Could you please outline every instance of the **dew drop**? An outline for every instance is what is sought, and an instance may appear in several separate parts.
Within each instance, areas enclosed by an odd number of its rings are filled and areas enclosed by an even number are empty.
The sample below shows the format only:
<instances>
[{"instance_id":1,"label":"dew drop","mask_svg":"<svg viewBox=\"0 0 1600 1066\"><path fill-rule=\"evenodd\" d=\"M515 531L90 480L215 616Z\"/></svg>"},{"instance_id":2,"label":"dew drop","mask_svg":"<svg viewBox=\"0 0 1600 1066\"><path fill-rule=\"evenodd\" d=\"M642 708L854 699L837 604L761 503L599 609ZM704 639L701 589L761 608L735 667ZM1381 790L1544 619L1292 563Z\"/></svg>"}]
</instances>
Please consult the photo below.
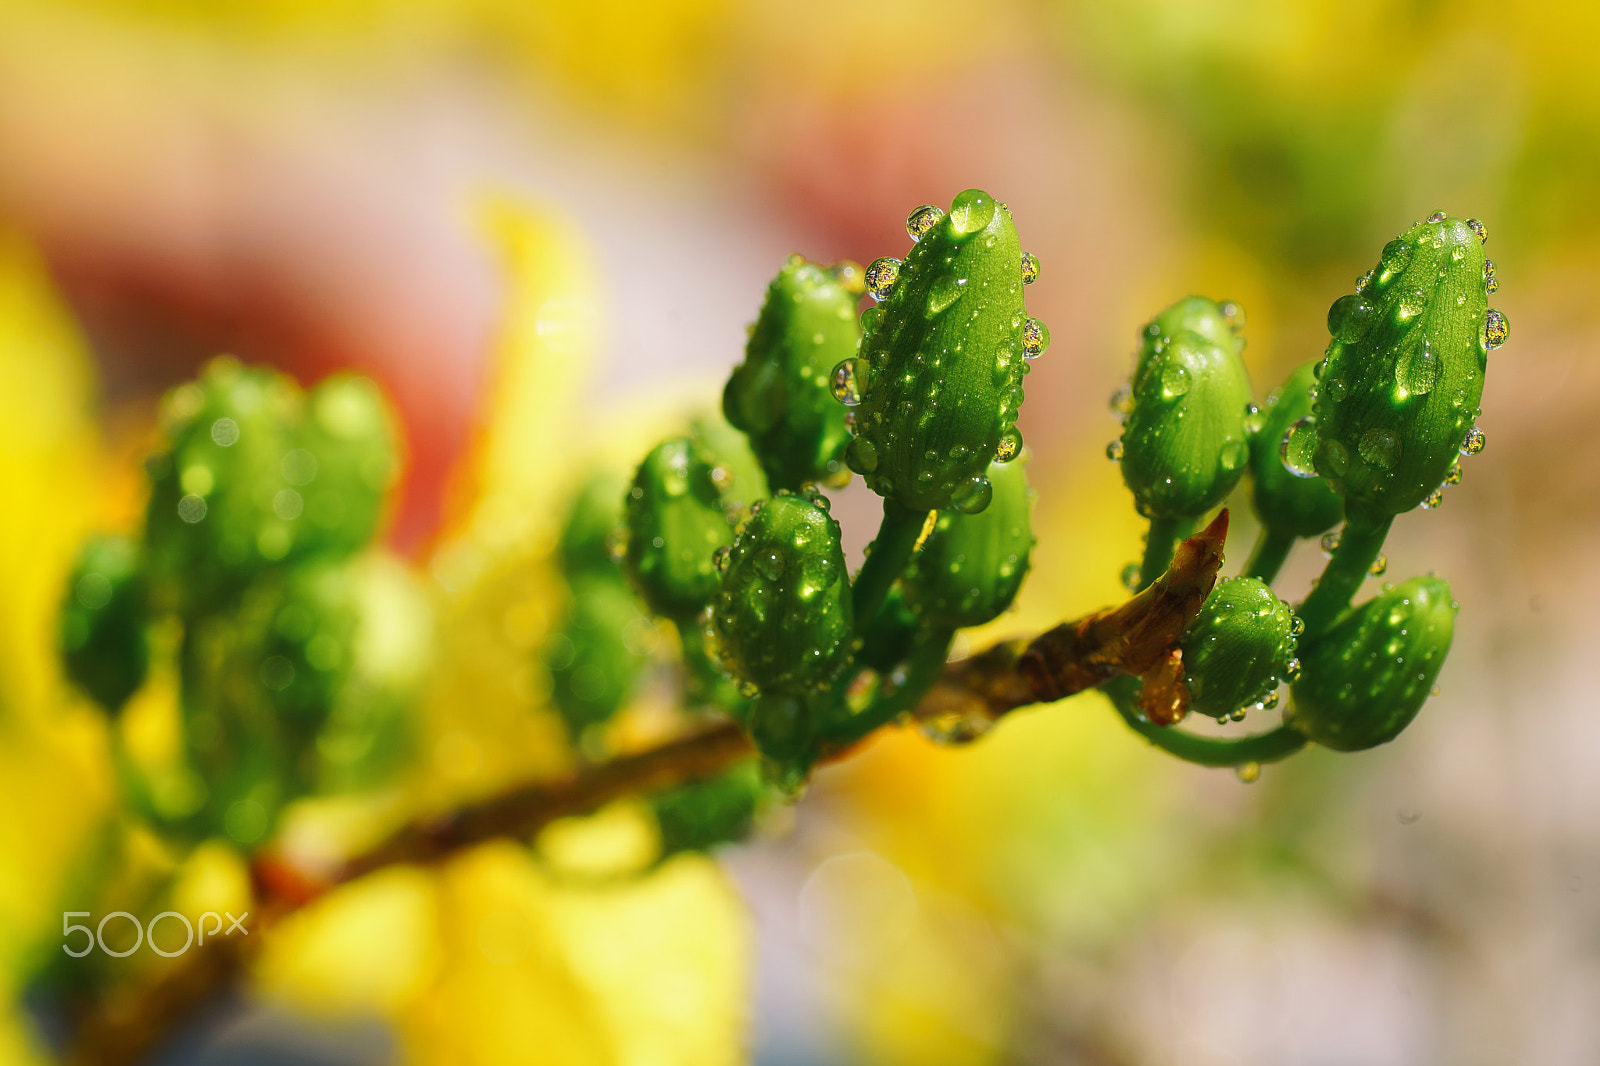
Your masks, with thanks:
<instances>
[{"instance_id":1,"label":"dew drop","mask_svg":"<svg viewBox=\"0 0 1600 1066\"><path fill-rule=\"evenodd\" d=\"M1162 399L1170 402L1188 393L1192 384L1187 366L1179 359L1174 358L1166 362L1161 370L1160 381Z\"/></svg>"},{"instance_id":2,"label":"dew drop","mask_svg":"<svg viewBox=\"0 0 1600 1066\"><path fill-rule=\"evenodd\" d=\"M1385 284L1397 274L1404 270L1411 260L1413 250L1410 244L1398 238L1387 243L1382 251L1376 280L1380 286Z\"/></svg>"},{"instance_id":3,"label":"dew drop","mask_svg":"<svg viewBox=\"0 0 1600 1066\"><path fill-rule=\"evenodd\" d=\"M1369 270L1357 279L1355 286L1357 294L1363 294L1367 293L1371 286L1376 272L1376 268Z\"/></svg>"},{"instance_id":4,"label":"dew drop","mask_svg":"<svg viewBox=\"0 0 1600 1066\"><path fill-rule=\"evenodd\" d=\"M1373 576L1380 576L1386 572L1388 564L1386 555L1380 552L1368 568L1368 573Z\"/></svg>"},{"instance_id":5,"label":"dew drop","mask_svg":"<svg viewBox=\"0 0 1600 1066\"><path fill-rule=\"evenodd\" d=\"M861 381L865 376L865 368L858 357L839 361L832 372L831 387L834 397L846 407L856 407L862 402Z\"/></svg>"},{"instance_id":6,"label":"dew drop","mask_svg":"<svg viewBox=\"0 0 1600 1066\"><path fill-rule=\"evenodd\" d=\"M1447 472L1445 479L1444 484L1448 486L1452 486L1460 483L1463 475L1463 469L1458 455L1452 462L1451 466Z\"/></svg>"},{"instance_id":7,"label":"dew drop","mask_svg":"<svg viewBox=\"0 0 1600 1066\"><path fill-rule=\"evenodd\" d=\"M1481 243L1486 243L1487 239L1487 233L1485 225L1479 220L1475 219L1467 219L1466 224L1478 237Z\"/></svg>"},{"instance_id":8,"label":"dew drop","mask_svg":"<svg viewBox=\"0 0 1600 1066\"><path fill-rule=\"evenodd\" d=\"M1412 395L1424 395L1431 392L1437 379L1439 368L1439 360L1429 341L1425 337L1421 345L1402 356L1397 366L1396 379L1401 388Z\"/></svg>"},{"instance_id":9,"label":"dew drop","mask_svg":"<svg viewBox=\"0 0 1600 1066\"><path fill-rule=\"evenodd\" d=\"M900 275L901 261L892 257L881 257L873 262L867 269L865 277L866 290L873 299L881 302L889 298Z\"/></svg>"},{"instance_id":10,"label":"dew drop","mask_svg":"<svg viewBox=\"0 0 1600 1066\"><path fill-rule=\"evenodd\" d=\"M1498 310L1491 308L1486 312L1485 321L1485 346L1487 350L1493 350L1502 346L1509 337L1509 323L1503 313Z\"/></svg>"},{"instance_id":11,"label":"dew drop","mask_svg":"<svg viewBox=\"0 0 1600 1066\"><path fill-rule=\"evenodd\" d=\"M765 579L772 581L777 581L783 576L785 569L785 560L781 552L775 549L766 549L755 554L754 567Z\"/></svg>"},{"instance_id":12,"label":"dew drop","mask_svg":"<svg viewBox=\"0 0 1600 1066\"><path fill-rule=\"evenodd\" d=\"M1124 566L1120 574L1120 580L1123 586L1130 591L1138 591L1141 566L1136 562L1130 562Z\"/></svg>"},{"instance_id":13,"label":"dew drop","mask_svg":"<svg viewBox=\"0 0 1600 1066\"><path fill-rule=\"evenodd\" d=\"M1364 433L1358 444L1358 451L1362 459L1370 465L1384 470L1391 469L1399 459L1401 449L1399 440L1393 431L1383 428L1373 428Z\"/></svg>"},{"instance_id":14,"label":"dew drop","mask_svg":"<svg viewBox=\"0 0 1600 1066\"><path fill-rule=\"evenodd\" d=\"M1050 334L1047 326L1040 319L1030 317L1024 323L1022 329L1022 344L1024 356L1030 360L1038 357L1050 345Z\"/></svg>"},{"instance_id":15,"label":"dew drop","mask_svg":"<svg viewBox=\"0 0 1600 1066\"><path fill-rule=\"evenodd\" d=\"M1499 285L1496 273L1496 265L1494 260L1486 259L1484 265L1484 275L1485 291L1487 295L1492 295L1497 292Z\"/></svg>"},{"instance_id":16,"label":"dew drop","mask_svg":"<svg viewBox=\"0 0 1600 1066\"><path fill-rule=\"evenodd\" d=\"M1341 297L1332 304L1327 315L1327 325L1330 335L1343 342L1352 343L1360 340L1370 329L1374 317L1375 305L1363 295L1353 294Z\"/></svg>"},{"instance_id":17,"label":"dew drop","mask_svg":"<svg viewBox=\"0 0 1600 1066\"><path fill-rule=\"evenodd\" d=\"M1297 658L1291 658L1285 666L1283 679L1291 684L1299 680L1302 673L1302 666L1301 661ZM1303 632L1303 623L1301 623L1301 629Z\"/></svg>"},{"instance_id":18,"label":"dew drop","mask_svg":"<svg viewBox=\"0 0 1600 1066\"><path fill-rule=\"evenodd\" d=\"M994 200L980 190L970 189L959 194L954 200L949 214L952 232L958 239L975 233L987 227L995 215Z\"/></svg>"},{"instance_id":19,"label":"dew drop","mask_svg":"<svg viewBox=\"0 0 1600 1066\"><path fill-rule=\"evenodd\" d=\"M1021 277L1024 284L1031 284L1038 279L1040 271L1040 263L1038 259L1033 253L1024 251L1021 257Z\"/></svg>"},{"instance_id":20,"label":"dew drop","mask_svg":"<svg viewBox=\"0 0 1600 1066\"><path fill-rule=\"evenodd\" d=\"M1219 455L1218 462L1221 469L1226 472L1231 472L1241 469L1248 460L1248 445L1242 440L1233 440L1224 445Z\"/></svg>"},{"instance_id":21,"label":"dew drop","mask_svg":"<svg viewBox=\"0 0 1600 1066\"><path fill-rule=\"evenodd\" d=\"M1252 784L1259 780L1261 772L1261 765L1255 761L1248 761L1235 767L1234 772L1239 781L1246 784Z\"/></svg>"},{"instance_id":22,"label":"dew drop","mask_svg":"<svg viewBox=\"0 0 1600 1066\"><path fill-rule=\"evenodd\" d=\"M1279 454L1282 465L1293 476L1304 479L1317 477L1314 461L1317 442L1317 436L1314 416L1307 415L1298 420L1287 429L1279 443Z\"/></svg>"},{"instance_id":23,"label":"dew drop","mask_svg":"<svg viewBox=\"0 0 1600 1066\"><path fill-rule=\"evenodd\" d=\"M732 555L732 548L726 545L717 548L713 554L712 560L715 570L720 574L726 572Z\"/></svg>"},{"instance_id":24,"label":"dew drop","mask_svg":"<svg viewBox=\"0 0 1600 1066\"><path fill-rule=\"evenodd\" d=\"M1245 327L1246 316L1243 307L1235 300L1224 300L1219 305L1220 313L1232 331L1236 334L1240 333Z\"/></svg>"},{"instance_id":25,"label":"dew drop","mask_svg":"<svg viewBox=\"0 0 1600 1066\"><path fill-rule=\"evenodd\" d=\"M937 206L924 204L912 211L906 220L906 229L909 237L914 241L918 241L930 231L944 216L944 211Z\"/></svg>"},{"instance_id":26,"label":"dew drop","mask_svg":"<svg viewBox=\"0 0 1600 1066\"><path fill-rule=\"evenodd\" d=\"M1459 449L1462 455L1474 456L1482 452L1486 444L1486 435L1480 427L1474 425L1467 433Z\"/></svg>"},{"instance_id":27,"label":"dew drop","mask_svg":"<svg viewBox=\"0 0 1600 1066\"><path fill-rule=\"evenodd\" d=\"M1447 216L1443 211L1436 211L1427 216L1425 221L1429 223L1439 223L1444 222Z\"/></svg>"},{"instance_id":28,"label":"dew drop","mask_svg":"<svg viewBox=\"0 0 1600 1066\"><path fill-rule=\"evenodd\" d=\"M1001 435L998 442L995 456L995 460L1002 463L1010 462L1020 454L1022 443L1020 434L1015 428L1011 428Z\"/></svg>"},{"instance_id":29,"label":"dew drop","mask_svg":"<svg viewBox=\"0 0 1600 1066\"><path fill-rule=\"evenodd\" d=\"M959 300L964 293L968 279L946 275L936 280L930 288L928 303L928 313L935 315L941 313Z\"/></svg>"},{"instance_id":30,"label":"dew drop","mask_svg":"<svg viewBox=\"0 0 1600 1066\"><path fill-rule=\"evenodd\" d=\"M1343 442L1336 440L1324 440L1317 445L1316 458L1330 473L1334 477L1342 477L1348 472L1350 461L1349 449Z\"/></svg>"},{"instance_id":31,"label":"dew drop","mask_svg":"<svg viewBox=\"0 0 1600 1066\"><path fill-rule=\"evenodd\" d=\"M1420 506L1425 509L1431 510L1436 509L1443 503L1443 487L1441 486L1434 490L1422 500Z\"/></svg>"},{"instance_id":32,"label":"dew drop","mask_svg":"<svg viewBox=\"0 0 1600 1066\"><path fill-rule=\"evenodd\" d=\"M1124 446L1123 441L1119 438L1108 443L1105 450L1105 454L1108 459L1114 462L1120 462L1124 454Z\"/></svg>"},{"instance_id":33,"label":"dew drop","mask_svg":"<svg viewBox=\"0 0 1600 1066\"><path fill-rule=\"evenodd\" d=\"M1133 409L1133 395L1131 385L1124 383L1109 397L1109 406L1111 411L1121 418L1125 418Z\"/></svg>"},{"instance_id":34,"label":"dew drop","mask_svg":"<svg viewBox=\"0 0 1600 1066\"><path fill-rule=\"evenodd\" d=\"M983 475L975 475L965 479L956 486L951 496L951 503L958 510L967 514L976 514L986 509L991 501L993 492L991 482Z\"/></svg>"},{"instance_id":35,"label":"dew drop","mask_svg":"<svg viewBox=\"0 0 1600 1066\"><path fill-rule=\"evenodd\" d=\"M1338 403L1346 396L1346 384L1342 378L1334 377L1321 383L1319 393L1320 397L1332 403Z\"/></svg>"},{"instance_id":36,"label":"dew drop","mask_svg":"<svg viewBox=\"0 0 1600 1066\"><path fill-rule=\"evenodd\" d=\"M1426 293L1420 288L1414 288L1401 295L1396 306L1396 317L1403 322L1415 317L1425 309L1427 301Z\"/></svg>"},{"instance_id":37,"label":"dew drop","mask_svg":"<svg viewBox=\"0 0 1600 1066\"><path fill-rule=\"evenodd\" d=\"M1333 530L1322 535L1319 542L1319 546L1323 552L1331 555L1339 546L1341 542L1341 532L1338 530Z\"/></svg>"}]
</instances>

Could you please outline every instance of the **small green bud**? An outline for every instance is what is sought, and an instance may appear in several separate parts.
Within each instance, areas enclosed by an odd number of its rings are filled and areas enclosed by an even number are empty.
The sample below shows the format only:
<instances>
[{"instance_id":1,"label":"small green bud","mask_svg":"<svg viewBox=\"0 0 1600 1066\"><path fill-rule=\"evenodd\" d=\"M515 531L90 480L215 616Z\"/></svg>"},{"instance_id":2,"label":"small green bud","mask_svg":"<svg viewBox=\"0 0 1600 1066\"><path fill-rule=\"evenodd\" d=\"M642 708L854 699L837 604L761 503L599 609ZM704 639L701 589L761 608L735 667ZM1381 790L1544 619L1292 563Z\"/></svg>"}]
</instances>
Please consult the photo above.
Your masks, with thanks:
<instances>
[{"instance_id":1,"label":"small green bud","mask_svg":"<svg viewBox=\"0 0 1600 1066\"><path fill-rule=\"evenodd\" d=\"M756 761L747 759L721 774L671 790L654 798L652 803L659 827L662 858L687 850L706 850L719 844L740 840L749 834L766 793Z\"/></svg>"},{"instance_id":2,"label":"small green bud","mask_svg":"<svg viewBox=\"0 0 1600 1066\"><path fill-rule=\"evenodd\" d=\"M1331 307L1327 321L1333 338L1319 370L1313 467L1345 498L1346 512L1376 519L1404 513L1423 501L1444 481L1478 415L1488 351L1504 339L1504 315L1488 309L1482 241L1471 224L1438 213L1386 245L1377 268L1358 284L1358 292L1341 298Z\"/></svg>"},{"instance_id":3,"label":"small green bud","mask_svg":"<svg viewBox=\"0 0 1600 1066\"><path fill-rule=\"evenodd\" d=\"M725 511L745 511L769 494L765 475L746 435L729 424L720 414L708 413L691 421L690 435L696 447L710 464L712 477Z\"/></svg>"},{"instance_id":4,"label":"small green bud","mask_svg":"<svg viewBox=\"0 0 1600 1066\"><path fill-rule=\"evenodd\" d=\"M149 594L137 546L125 537L95 536L84 544L69 579L60 619L60 642L67 674L72 681L111 714L116 714L143 682L149 668L150 652L146 630Z\"/></svg>"},{"instance_id":5,"label":"small green bud","mask_svg":"<svg viewBox=\"0 0 1600 1066\"><path fill-rule=\"evenodd\" d=\"M625 501L627 540L625 566L628 576L652 612L678 621L695 617L717 590L717 575L713 565L713 553L734 540L731 521L737 521L737 513L725 510L713 473L713 461L686 436L665 440L650 452L638 468Z\"/></svg>"},{"instance_id":6,"label":"small green bud","mask_svg":"<svg viewBox=\"0 0 1600 1066\"><path fill-rule=\"evenodd\" d=\"M1190 329L1157 338L1139 365L1132 383L1132 404L1121 439L1121 470L1142 515L1157 518L1194 518L1220 503L1243 476L1249 457L1247 418L1252 393L1248 375L1236 349L1216 344Z\"/></svg>"},{"instance_id":7,"label":"small green bud","mask_svg":"<svg viewBox=\"0 0 1600 1066\"><path fill-rule=\"evenodd\" d=\"M782 494L761 503L740 531L729 552L720 560L721 584L712 606L711 622L725 667L738 678L766 693L806 693L830 682L850 655L853 632L852 603L838 525L818 503L805 496Z\"/></svg>"},{"instance_id":8,"label":"small green bud","mask_svg":"<svg viewBox=\"0 0 1600 1066\"><path fill-rule=\"evenodd\" d=\"M845 455L873 491L915 513L952 507L974 514L988 505L992 489L985 474L992 459L1013 459L1022 445L1014 424L1023 398L1022 380L1030 358L1048 344L1048 330L1024 311L1022 254L1009 209L976 189L957 195L948 214L929 222L903 264L881 259L868 270L867 286L881 305L864 313L861 357L841 363L834 380L841 393L859 397L854 438Z\"/></svg>"},{"instance_id":9,"label":"small green bud","mask_svg":"<svg viewBox=\"0 0 1600 1066\"><path fill-rule=\"evenodd\" d=\"M1181 640L1184 673L1191 697L1190 709L1221 720L1240 714L1247 706L1271 699L1281 681L1290 679L1296 646L1293 610L1257 578L1239 577L1219 581L1202 606L1200 614Z\"/></svg>"},{"instance_id":10,"label":"small green bud","mask_svg":"<svg viewBox=\"0 0 1600 1066\"><path fill-rule=\"evenodd\" d=\"M1451 646L1456 609L1448 584L1436 577L1418 577L1395 587L1346 613L1302 653L1303 671L1293 687L1289 723L1321 745L1340 751L1364 750L1392 740L1414 719L1430 692Z\"/></svg>"},{"instance_id":11,"label":"small green bud","mask_svg":"<svg viewBox=\"0 0 1600 1066\"><path fill-rule=\"evenodd\" d=\"M623 515L623 501L631 484L623 473L608 469L592 471L573 498L558 541L557 552L562 571L571 578L585 574L616 574L620 572L613 549L621 530Z\"/></svg>"},{"instance_id":12,"label":"small green bud","mask_svg":"<svg viewBox=\"0 0 1600 1066\"><path fill-rule=\"evenodd\" d=\"M1183 332L1197 333L1207 341L1241 357L1244 345L1243 331L1244 315L1242 308L1234 301L1215 301L1205 297L1191 295L1176 302L1160 312L1142 328L1139 335L1140 343L1135 374L1139 373L1147 362L1165 348L1172 338Z\"/></svg>"},{"instance_id":13,"label":"small green bud","mask_svg":"<svg viewBox=\"0 0 1600 1066\"><path fill-rule=\"evenodd\" d=\"M273 494L274 515L281 518L300 508L295 535L295 557L315 554L333 556L349 555L369 543L378 529L386 497L398 475L396 417L376 385L364 377L337 373L318 384L306 397L305 417L296 442L299 446L280 457L277 471L288 487Z\"/></svg>"},{"instance_id":14,"label":"small green bud","mask_svg":"<svg viewBox=\"0 0 1600 1066\"><path fill-rule=\"evenodd\" d=\"M1268 397L1266 408L1261 414L1262 426L1251 438L1251 467L1254 478L1253 497L1256 513L1270 530L1296 537L1315 537L1335 525L1343 516L1343 501L1322 478L1305 469L1290 470L1285 464L1288 449L1283 440L1294 429L1288 445L1295 445L1295 437L1302 432L1315 437L1307 422L1300 428L1294 428L1311 415L1315 363L1309 362L1297 368L1283 384Z\"/></svg>"},{"instance_id":15,"label":"small green bud","mask_svg":"<svg viewBox=\"0 0 1600 1066\"><path fill-rule=\"evenodd\" d=\"M855 312L860 286L847 286L838 272L829 270L792 255L772 282L746 347L745 361L734 370L725 387L722 408L728 422L746 434L772 488L800 489L803 483L834 480L844 471L843 452L850 436L845 424L846 409L832 395L830 378L836 365L855 355L860 333Z\"/></svg>"},{"instance_id":16,"label":"small green bud","mask_svg":"<svg viewBox=\"0 0 1600 1066\"><path fill-rule=\"evenodd\" d=\"M318 556L345 557L371 540L380 518L385 494L395 475L393 418L374 384L362 378L335 375L312 392L308 403L294 383L282 375L224 358L212 361L199 381L180 386L168 395L163 416L170 447L146 464L153 482L144 534L151 572L163 605L192 616L224 604L252 575L269 566Z\"/></svg>"},{"instance_id":17,"label":"small green bud","mask_svg":"<svg viewBox=\"0 0 1600 1066\"><path fill-rule=\"evenodd\" d=\"M638 635L650 624L631 590L619 575L590 574L569 578L571 594L565 619L544 646L544 654L552 679L552 699L574 736L590 725L608 721L626 701L647 659L640 648Z\"/></svg>"},{"instance_id":18,"label":"small green bud","mask_svg":"<svg viewBox=\"0 0 1600 1066\"><path fill-rule=\"evenodd\" d=\"M1012 604L1025 578L1034 541L1030 518L1032 491L1028 488L1023 459L1007 463L991 463L986 474L993 487L993 500L982 513L968 515L953 510L940 512L933 530L902 579L906 597L928 622L951 629L980 625L997 617Z\"/></svg>"}]
</instances>

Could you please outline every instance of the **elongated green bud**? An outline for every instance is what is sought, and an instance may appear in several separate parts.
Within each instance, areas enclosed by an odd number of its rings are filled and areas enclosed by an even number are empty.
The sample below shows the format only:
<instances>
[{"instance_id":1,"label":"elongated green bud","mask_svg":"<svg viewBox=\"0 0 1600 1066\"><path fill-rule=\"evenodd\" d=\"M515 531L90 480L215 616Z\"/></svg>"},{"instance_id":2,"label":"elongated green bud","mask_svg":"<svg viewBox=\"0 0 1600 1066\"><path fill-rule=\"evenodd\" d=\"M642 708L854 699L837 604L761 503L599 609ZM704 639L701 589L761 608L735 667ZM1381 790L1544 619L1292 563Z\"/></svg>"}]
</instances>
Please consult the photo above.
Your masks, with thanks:
<instances>
[{"instance_id":1,"label":"elongated green bud","mask_svg":"<svg viewBox=\"0 0 1600 1066\"><path fill-rule=\"evenodd\" d=\"M1027 484L1024 458L1008 463L991 463L986 474L994 489L991 505L979 514L963 514L954 510L941 512L932 531L902 580L906 598L928 622L949 629L980 625L997 617L1012 604L1026 576L1033 542L1030 515L1033 494Z\"/></svg>"},{"instance_id":2,"label":"elongated green bud","mask_svg":"<svg viewBox=\"0 0 1600 1066\"><path fill-rule=\"evenodd\" d=\"M688 437L675 437L661 443L649 453L638 468L625 503L627 542L625 565L628 576L652 612L676 620L692 619L718 589L712 557L718 548L732 543L736 512L726 511L713 476L714 464Z\"/></svg>"},{"instance_id":3,"label":"elongated green bud","mask_svg":"<svg viewBox=\"0 0 1600 1066\"><path fill-rule=\"evenodd\" d=\"M123 537L97 536L86 541L70 576L60 618L60 644L68 677L107 711L116 714L147 677L150 655L146 626L148 618L148 590L137 545Z\"/></svg>"},{"instance_id":4,"label":"elongated green bud","mask_svg":"<svg viewBox=\"0 0 1600 1066\"><path fill-rule=\"evenodd\" d=\"M838 523L829 516L820 499L782 493L761 503L740 531L730 550L720 556L721 582L710 618L724 666L737 677L765 693L808 693L830 682L848 657L853 633L853 614Z\"/></svg>"},{"instance_id":5,"label":"elongated green bud","mask_svg":"<svg viewBox=\"0 0 1600 1066\"><path fill-rule=\"evenodd\" d=\"M1135 375L1170 342L1171 338L1183 332L1197 333L1207 341L1237 356L1242 355L1244 344L1243 334L1244 312L1238 304L1230 300L1218 301L1200 296L1192 295L1177 301L1160 312L1139 331L1140 346L1136 364Z\"/></svg>"},{"instance_id":6,"label":"elongated green bud","mask_svg":"<svg viewBox=\"0 0 1600 1066\"><path fill-rule=\"evenodd\" d=\"M854 307L861 293L859 266L844 263L841 270L829 270L793 254L772 282L746 347L745 361L733 371L723 394L723 411L729 423L747 434L771 487L799 490L803 483L836 480L844 472L843 453L850 436L845 424L846 411L831 393L830 378L837 363L855 356L860 334Z\"/></svg>"},{"instance_id":7,"label":"elongated green bud","mask_svg":"<svg viewBox=\"0 0 1600 1066\"><path fill-rule=\"evenodd\" d=\"M1506 339L1505 316L1488 309L1481 225L1435 213L1386 246L1377 267L1358 284L1358 293L1340 298L1329 311L1328 324L1333 337L1320 368L1315 420L1314 468L1345 498L1346 512L1376 519L1406 512L1427 498L1444 481L1478 414L1488 351ZM1307 466L1305 450L1291 438L1284 450L1290 465Z\"/></svg>"},{"instance_id":8,"label":"elongated green bud","mask_svg":"<svg viewBox=\"0 0 1600 1066\"><path fill-rule=\"evenodd\" d=\"M624 705L647 659L640 642L649 624L636 597L618 572L583 573L569 578L571 594L564 621L545 644L544 655L552 679L552 700L574 736L591 725L606 722Z\"/></svg>"},{"instance_id":9,"label":"elongated green bud","mask_svg":"<svg viewBox=\"0 0 1600 1066\"><path fill-rule=\"evenodd\" d=\"M1238 482L1248 464L1247 420L1252 388L1237 347L1220 345L1192 329L1152 337L1132 381L1132 403L1120 442L1121 471L1141 514L1154 518L1194 518L1218 504ZM1164 318L1227 321L1214 303L1192 297L1176 306L1187 310L1180 316L1171 307L1151 324L1158 327ZM1211 315L1199 314L1203 304L1215 309Z\"/></svg>"},{"instance_id":10,"label":"elongated green bud","mask_svg":"<svg viewBox=\"0 0 1600 1066\"><path fill-rule=\"evenodd\" d=\"M1294 471L1285 466L1283 440L1292 428L1311 415L1315 362L1309 362L1297 368L1283 384L1268 397L1260 429L1251 437L1251 468L1254 480L1253 493L1254 506L1263 524L1275 532L1294 537L1314 537L1331 528L1343 516L1343 501L1321 478ZM1301 428L1294 432L1313 432Z\"/></svg>"},{"instance_id":11,"label":"elongated green bud","mask_svg":"<svg viewBox=\"0 0 1600 1066\"><path fill-rule=\"evenodd\" d=\"M1262 581L1247 576L1219 581L1204 604L1199 615L1181 641L1184 673L1191 697L1190 708L1219 720L1242 716L1249 704L1276 703L1276 689L1281 681L1290 680L1298 666L1294 661L1296 620L1289 605L1278 598Z\"/></svg>"},{"instance_id":12,"label":"elongated green bud","mask_svg":"<svg viewBox=\"0 0 1600 1066\"><path fill-rule=\"evenodd\" d=\"M1014 459L1022 444L1014 425L1023 397L1022 381L1030 359L1049 343L1044 324L1026 317L1023 301L1024 260L1009 210L979 190L967 190L956 197L947 216L926 207L913 216L917 241L903 264L893 259L878 260L867 270L867 290L882 303L864 314L861 357L841 364L834 380L843 403L859 402L847 460L873 491L913 512L953 507L974 514L988 505L992 490L985 473L992 459Z\"/></svg>"},{"instance_id":13,"label":"elongated green bud","mask_svg":"<svg viewBox=\"0 0 1600 1066\"><path fill-rule=\"evenodd\" d=\"M1414 719L1432 688L1451 646L1456 606L1447 583L1435 577L1418 577L1406 582L1349 611L1302 653L1303 671L1293 687L1289 723L1323 746L1342 751L1364 750L1392 740Z\"/></svg>"}]
</instances>

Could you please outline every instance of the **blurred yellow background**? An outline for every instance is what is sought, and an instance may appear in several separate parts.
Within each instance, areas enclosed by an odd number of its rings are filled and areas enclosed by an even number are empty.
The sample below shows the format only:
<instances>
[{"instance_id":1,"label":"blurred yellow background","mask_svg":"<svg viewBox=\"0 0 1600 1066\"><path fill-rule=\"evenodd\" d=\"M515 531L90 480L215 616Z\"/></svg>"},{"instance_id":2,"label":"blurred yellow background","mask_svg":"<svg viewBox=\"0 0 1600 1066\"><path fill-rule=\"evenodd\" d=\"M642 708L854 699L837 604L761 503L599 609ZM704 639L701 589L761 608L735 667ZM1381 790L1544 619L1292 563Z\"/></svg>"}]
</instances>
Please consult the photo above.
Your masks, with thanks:
<instances>
[{"instance_id":1,"label":"blurred yellow background","mask_svg":"<svg viewBox=\"0 0 1600 1066\"><path fill-rule=\"evenodd\" d=\"M821 773L797 811L752 843L603 888L566 881L510 845L479 849L435 874L388 873L351 887L284 927L256 977L259 1003L172 1053L171 1062L955 1064L1593 1064L1600 1056L1600 706L1588 677L1598 598L1600 246L1600 6L1581 2L902 2L283 0L221 6L184 0L1 1L0 23L0 876L0 1061L49 1061L49 1028L21 985L58 942L55 915L113 801L105 721L62 680L51 649L60 588L82 534L136 523L158 395L222 350L314 380L340 366L368 372L394 396L406 428L407 473L390 522L390 544L427 576L439 619L415 793L433 807L566 764L532 659L558 596L544 562L578 455L629 463L680 410L715 402L772 273L791 250L821 261L903 254L907 211L977 185L1007 201L1044 272L1028 298L1055 338L1031 376L1021 420L1040 497L1033 579L994 633L1035 630L1114 600L1141 528L1103 446L1117 431L1106 406L1146 317L1188 291L1242 301L1259 395L1325 344L1324 314L1396 232L1436 208L1485 220L1513 337L1491 360L1481 422L1490 443L1440 510L1401 518L1387 548L1391 576L1438 570L1463 604L1441 694L1393 745L1354 756L1308 751L1249 784L1164 758L1126 730L1096 695L1019 714L977 745L948 750L900 733ZM195 855L183 876L200 900L238 895L236 858ZM836 506L855 552L871 535L873 501L855 485ZM637 822L625 808L571 830L626 851ZM326 847L362 810L308 815L302 847ZM1277 587L1297 598L1321 561L1304 545Z\"/></svg>"}]
</instances>

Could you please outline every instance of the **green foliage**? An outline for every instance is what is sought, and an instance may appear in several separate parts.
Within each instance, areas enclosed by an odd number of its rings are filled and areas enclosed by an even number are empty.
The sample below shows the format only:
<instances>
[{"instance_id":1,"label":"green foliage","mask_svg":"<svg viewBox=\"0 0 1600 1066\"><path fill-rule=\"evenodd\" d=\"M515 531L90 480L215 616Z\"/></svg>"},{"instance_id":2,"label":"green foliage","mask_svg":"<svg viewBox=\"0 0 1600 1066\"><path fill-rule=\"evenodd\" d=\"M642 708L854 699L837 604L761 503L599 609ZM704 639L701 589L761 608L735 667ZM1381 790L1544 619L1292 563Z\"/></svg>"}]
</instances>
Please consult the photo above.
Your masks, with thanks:
<instances>
[{"instance_id":1,"label":"green foliage","mask_svg":"<svg viewBox=\"0 0 1600 1066\"><path fill-rule=\"evenodd\" d=\"M1418 577L1388 590L1343 616L1304 656L1302 674L1293 687L1292 725L1320 744L1339 751L1357 751L1391 741L1413 720L1431 691L1451 645L1456 609L1448 584L1435 577Z\"/></svg>"}]
</instances>

